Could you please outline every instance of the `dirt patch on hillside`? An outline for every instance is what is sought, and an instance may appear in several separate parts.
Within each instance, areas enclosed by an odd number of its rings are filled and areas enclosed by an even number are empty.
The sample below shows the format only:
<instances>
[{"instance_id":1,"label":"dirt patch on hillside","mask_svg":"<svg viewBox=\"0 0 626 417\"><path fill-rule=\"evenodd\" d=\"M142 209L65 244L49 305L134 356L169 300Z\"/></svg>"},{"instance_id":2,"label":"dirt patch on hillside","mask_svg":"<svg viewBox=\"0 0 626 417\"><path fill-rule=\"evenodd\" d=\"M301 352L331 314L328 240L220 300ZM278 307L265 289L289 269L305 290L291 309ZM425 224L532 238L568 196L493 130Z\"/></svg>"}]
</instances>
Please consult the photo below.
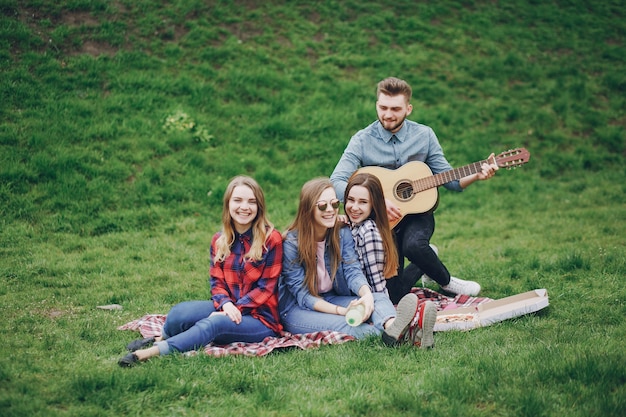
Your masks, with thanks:
<instances>
[{"instance_id":1,"label":"dirt patch on hillside","mask_svg":"<svg viewBox=\"0 0 626 417\"><path fill-rule=\"evenodd\" d=\"M177 23L165 15L157 19L152 23L153 27L148 32L143 24L141 31L135 21L140 18L140 10L131 10L118 2L112 2L109 9L95 12L80 10L65 10L55 6L25 7L18 6L8 11L3 9L4 14L9 13L30 30L32 36L39 38L41 42L31 40L27 42L16 41L12 48L12 52L19 54L26 45L31 49L71 55L88 54L94 56L106 55L111 56L122 50L130 50L133 45L150 43L152 39L157 38L165 42L177 42L188 33L188 29L182 24Z\"/></svg>"}]
</instances>

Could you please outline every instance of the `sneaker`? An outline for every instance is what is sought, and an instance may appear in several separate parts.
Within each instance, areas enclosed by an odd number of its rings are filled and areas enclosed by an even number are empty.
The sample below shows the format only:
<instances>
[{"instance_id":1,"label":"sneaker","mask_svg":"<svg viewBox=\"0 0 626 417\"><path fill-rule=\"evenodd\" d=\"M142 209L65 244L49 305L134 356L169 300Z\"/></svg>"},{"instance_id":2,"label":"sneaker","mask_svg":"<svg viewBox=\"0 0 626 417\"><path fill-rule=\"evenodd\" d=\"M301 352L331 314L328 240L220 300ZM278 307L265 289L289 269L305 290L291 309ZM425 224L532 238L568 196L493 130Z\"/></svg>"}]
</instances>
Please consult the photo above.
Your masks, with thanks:
<instances>
[{"instance_id":1,"label":"sneaker","mask_svg":"<svg viewBox=\"0 0 626 417\"><path fill-rule=\"evenodd\" d=\"M434 284L437 283L425 274L423 274L421 278L422 282L422 287L428 285ZM438 256L438 247L433 244L429 244L429 245L436 255Z\"/></svg>"},{"instance_id":2,"label":"sneaker","mask_svg":"<svg viewBox=\"0 0 626 417\"><path fill-rule=\"evenodd\" d=\"M133 341L126 346L127 350L131 352L134 352L140 349L150 346L155 342L155 337L151 337L149 338L138 339Z\"/></svg>"},{"instance_id":3,"label":"sneaker","mask_svg":"<svg viewBox=\"0 0 626 417\"><path fill-rule=\"evenodd\" d=\"M389 328L385 329L382 335L382 339L384 343L390 346L394 346L400 344L403 336L404 336L414 318L417 312L418 298L414 293L409 293L401 299L397 306L397 314L395 320Z\"/></svg>"},{"instance_id":4,"label":"sneaker","mask_svg":"<svg viewBox=\"0 0 626 417\"><path fill-rule=\"evenodd\" d=\"M481 286L476 282L463 280L455 277L451 277L448 285L441 287L444 291L458 295L461 294L472 296L477 296L481 290Z\"/></svg>"},{"instance_id":5,"label":"sneaker","mask_svg":"<svg viewBox=\"0 0 626 417\"><path fill-rule=\"evenodd\" d=\"M138 356L137 358L136 354L131 352L122 358L118 360L118 365L122 367L132 367L136 365L139 361Z\"/></svg>"},{"instance_id":6,"label":"sneaker","mask_svg":"<svg viewBox=\"0 0 626 417\"><path fill-rule=\"evenodd\" d=\"M431 301L426 301L422 306L418 314L417 327L417 331L414 332L414 337L412 341L414 345L418 346L422 349L434 348L434 328L437 316L437 310L435 304Z\"/></svg>"}]
</instances>

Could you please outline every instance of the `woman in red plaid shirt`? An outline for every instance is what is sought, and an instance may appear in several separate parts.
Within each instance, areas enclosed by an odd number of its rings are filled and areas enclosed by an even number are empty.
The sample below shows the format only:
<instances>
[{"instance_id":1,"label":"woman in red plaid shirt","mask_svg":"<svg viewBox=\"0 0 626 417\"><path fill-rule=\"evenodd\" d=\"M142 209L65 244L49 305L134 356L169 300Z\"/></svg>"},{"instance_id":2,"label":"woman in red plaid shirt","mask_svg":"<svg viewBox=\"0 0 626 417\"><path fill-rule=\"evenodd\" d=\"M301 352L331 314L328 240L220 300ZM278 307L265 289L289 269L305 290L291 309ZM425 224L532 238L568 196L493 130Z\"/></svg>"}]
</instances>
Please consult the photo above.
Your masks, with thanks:
<instances>
[{"instance_id":1,"label":"woman in red plaid shirt","mask_svg":"<svg viewBox=\"0 0 626 417\"><path fill-rule=\"evenodd\" d=\"M137 362L156 356L199 349L210 343L227 344L234 342L259 342L269 336L276 336L283 330L279 320L277 287L282 265L282 236L267 219L264 195L259 185L251 177L239 176L232 179L225 192L222 219L224 229L213 236L210 253L211 257L210 278L212 299L207 301L188 301L174 306L168 314L163 329L162 337L157 340L150 338L137 340L128 345L129 354L119 360L119 366L132 366Z\"/></svg>"}]
</instances>

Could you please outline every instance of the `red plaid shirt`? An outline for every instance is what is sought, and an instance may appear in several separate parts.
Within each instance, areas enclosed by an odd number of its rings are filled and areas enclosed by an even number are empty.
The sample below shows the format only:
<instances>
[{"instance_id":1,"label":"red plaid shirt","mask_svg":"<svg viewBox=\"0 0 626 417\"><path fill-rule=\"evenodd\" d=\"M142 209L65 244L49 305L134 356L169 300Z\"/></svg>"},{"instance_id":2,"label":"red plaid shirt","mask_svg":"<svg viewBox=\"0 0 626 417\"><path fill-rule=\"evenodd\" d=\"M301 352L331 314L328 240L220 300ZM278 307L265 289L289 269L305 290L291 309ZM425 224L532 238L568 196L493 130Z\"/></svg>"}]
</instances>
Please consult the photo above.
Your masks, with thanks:
<instances>
[{"instance_id":1,"label":"red plaid shirt","mask_svg":"<svg viewBox=\"0 0 626 417\"><path fill-rule=\"evenodd\" d=\"M259 261L244 261L244 256L250 249L252 237L252 232L249 230L243 234L235 233L235 240L232 246L230 255L222 262L215 262L215 243L221 233L214 234L212 241L210 253L211 257L210 274L210 280L212 299L217 310L221 310L223 305L228 302L232 302L240 310L243 315L250 315L258 319L269 328L278 333L282 331L278 310L278 281L282 268L282 235L274 229L265 242L267 249L263 251L263 258Z\"/></svg>"}]
</instances>

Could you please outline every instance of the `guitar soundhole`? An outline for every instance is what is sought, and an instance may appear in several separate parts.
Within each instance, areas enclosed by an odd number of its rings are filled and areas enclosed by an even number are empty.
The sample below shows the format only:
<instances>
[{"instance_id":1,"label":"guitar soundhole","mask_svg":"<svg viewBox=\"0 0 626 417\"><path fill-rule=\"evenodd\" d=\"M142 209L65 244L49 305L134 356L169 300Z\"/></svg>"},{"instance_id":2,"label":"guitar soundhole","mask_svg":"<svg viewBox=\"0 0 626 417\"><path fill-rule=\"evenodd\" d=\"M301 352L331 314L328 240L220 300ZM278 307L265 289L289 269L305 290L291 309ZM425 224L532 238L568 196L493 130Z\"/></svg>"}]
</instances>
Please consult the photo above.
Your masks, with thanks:
<instances>
[{"instance_id":1,"label":"guitar soundhole","mask_svg":"<svg viewBox=\"0 0 626 417\"><path fill-rule=\"evenodd\" d=\"M404 201L408 201L413 197L414 193L413 187L411 183L406 181L402 181L397 183L395 187L395 194L398 200Z\"/></svg>"}]
</instances>

